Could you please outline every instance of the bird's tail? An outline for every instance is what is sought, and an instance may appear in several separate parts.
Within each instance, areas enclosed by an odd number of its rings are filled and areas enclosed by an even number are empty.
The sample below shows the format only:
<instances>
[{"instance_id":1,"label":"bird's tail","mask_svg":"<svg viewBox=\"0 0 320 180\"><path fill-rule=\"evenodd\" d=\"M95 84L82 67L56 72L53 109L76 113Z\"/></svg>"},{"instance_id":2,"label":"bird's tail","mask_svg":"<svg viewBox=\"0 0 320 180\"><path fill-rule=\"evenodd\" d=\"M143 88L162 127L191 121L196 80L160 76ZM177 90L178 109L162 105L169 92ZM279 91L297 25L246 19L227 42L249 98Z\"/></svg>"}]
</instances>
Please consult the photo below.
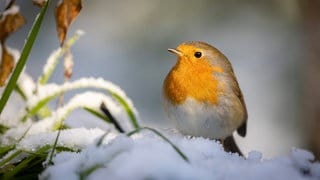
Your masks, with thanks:
<instances>
[{"instance_id":1,"label":"bird's tail","mask_svg":"<svg viewBox=\"0 0 320 180\"><path fill-rule=\"evenodd\" d=\"M230 136L224 139L223 144L223 148L224 146L225 151L234 153L238 153L241 156L243 156L243 154L237 145L234 139L233 135Z\"/></svg>"}]
</instances>

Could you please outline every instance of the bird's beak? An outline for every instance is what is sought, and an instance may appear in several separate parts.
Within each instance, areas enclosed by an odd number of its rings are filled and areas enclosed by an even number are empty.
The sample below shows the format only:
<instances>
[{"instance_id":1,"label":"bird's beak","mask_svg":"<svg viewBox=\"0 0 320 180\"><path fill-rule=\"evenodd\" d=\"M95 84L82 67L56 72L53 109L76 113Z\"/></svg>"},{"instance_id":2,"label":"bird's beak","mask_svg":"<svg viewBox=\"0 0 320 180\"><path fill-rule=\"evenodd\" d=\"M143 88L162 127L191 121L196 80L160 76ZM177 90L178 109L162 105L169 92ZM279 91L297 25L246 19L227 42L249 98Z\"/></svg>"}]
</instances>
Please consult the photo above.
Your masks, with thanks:
<instances>
[{"instance_id":1,"label":"bird's beak","mask_svg":"<svg viewBox=\"0 0 320 180\"><path fill-rule=\"evenodd\" d=\"M179 50L171 48L169 48L168 51L175 54L179 56L182 56L182 52L179 51Z\"/></svg>"}]
</instances>

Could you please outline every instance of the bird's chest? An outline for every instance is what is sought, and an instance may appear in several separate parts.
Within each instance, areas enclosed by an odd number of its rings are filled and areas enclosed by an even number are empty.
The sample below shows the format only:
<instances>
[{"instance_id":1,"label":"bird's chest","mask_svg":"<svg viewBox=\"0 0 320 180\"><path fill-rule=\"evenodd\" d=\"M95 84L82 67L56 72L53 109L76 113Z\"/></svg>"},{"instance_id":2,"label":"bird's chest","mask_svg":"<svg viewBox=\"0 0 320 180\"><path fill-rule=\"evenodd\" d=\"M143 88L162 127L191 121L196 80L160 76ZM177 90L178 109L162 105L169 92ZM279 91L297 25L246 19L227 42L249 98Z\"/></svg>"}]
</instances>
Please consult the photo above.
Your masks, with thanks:
<instances>
[{"instance_id":1,"label":"bird's chest","mask_svg":"<svg viewBox=\"0 0 320 180\"><path fill-rule=\"evenodd\" d=\"M164 108L169 118L176 128L183 134L194 136L200 136L208 138L221 138L225 137L229 135L233 132L236 127L231 126L234 124L230 120L229 114L225 112L224 106L219 104L215 106L208 104L204 103L200 103L192 98L187 98L183 104L179 105L174 105L167 100L169 99L164 99Z\"/></svg>"},{"instance_id":2,"label":"bird's chest","mask_svg":"<svg viewBox=\"0 0 320 180\"><path fill-rule=\"evenodd\" d=\"M221 88L219 86L219 82L214 76L214 72L218 71L222 71L221 69L216 67L212 67L207 65L190 63L186 62L178 62L176 66L172 69L166 78L164 84L164 94L172 103L177 105L182 103L189 97L194 99L197 101L211 104L213 105L218 103L218 97L221 92Z\"/></svg>"}]
</instances>

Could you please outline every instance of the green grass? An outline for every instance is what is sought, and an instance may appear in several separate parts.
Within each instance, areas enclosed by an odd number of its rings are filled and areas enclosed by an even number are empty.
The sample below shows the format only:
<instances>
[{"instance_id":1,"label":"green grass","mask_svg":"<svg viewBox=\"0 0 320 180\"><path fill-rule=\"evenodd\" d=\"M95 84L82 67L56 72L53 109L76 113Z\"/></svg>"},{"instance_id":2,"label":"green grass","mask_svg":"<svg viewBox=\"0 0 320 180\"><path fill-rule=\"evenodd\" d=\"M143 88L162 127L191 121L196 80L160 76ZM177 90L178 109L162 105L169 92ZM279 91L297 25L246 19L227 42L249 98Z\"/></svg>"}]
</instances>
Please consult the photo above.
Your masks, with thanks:
<instances>
[{"instance_id":1,"label":"green grass","mask_svg":"<svg viewBox=\"0 0 320 180\"><path fill-rule=\"evenodd\" d=\"M48 7L50 0L47 0L46 4L45 5L42 9L39 15L36 19L35 22L32 27L25 44L18 62L12 74L4 91L0 100L0 114L1 114L13 90L16 87L16 83L27 61L29 55L32 49L34 43L36 39L42 23L43 19Z\"/></svg>"}]
</instances>

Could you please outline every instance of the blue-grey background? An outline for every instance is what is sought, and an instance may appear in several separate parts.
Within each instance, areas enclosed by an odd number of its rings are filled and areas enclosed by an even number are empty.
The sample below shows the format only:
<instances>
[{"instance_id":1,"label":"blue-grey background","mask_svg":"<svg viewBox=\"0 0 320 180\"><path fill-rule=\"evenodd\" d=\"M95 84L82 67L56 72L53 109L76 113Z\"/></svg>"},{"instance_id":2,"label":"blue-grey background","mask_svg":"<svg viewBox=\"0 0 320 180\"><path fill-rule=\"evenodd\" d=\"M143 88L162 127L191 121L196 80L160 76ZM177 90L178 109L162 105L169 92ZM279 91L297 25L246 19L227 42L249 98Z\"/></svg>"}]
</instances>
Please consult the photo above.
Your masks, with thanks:
<instances>
[{"instance_id":1,"label":"blue-grey background","mask_svg":"<svg viewBox=\"0 0 320 180\"><path fill-rule=\"evenodd\" d=\"M298 0L243 1L229 0L225 1L217 0L184 1L172 0L140 0L132 1L128 0L110 1L89 0L83 2L83 8L80 14L68 32L69 38L78 29L83 29L86 33L72 48L75 65L72 80L87 76L102 77L119 85L133 101L140 114L142 122L147 125L159 128L171 127L161 107L161 94L162 82L168 72L175 62L176 57L167 52L167 48L172 48L185 41L195 40L204 41L218 47L229 59L233 66L243 92L249 113L247 138L239 138L239 143L246 153L251 150L258 150L264 152L265 158L286 153L290 151L292 147L305 147L305 135L303 119L301 113L301 64L305 54L304 35L302 28L302 17L301 7ZM49 54L58 47L53 11L56 1L52 1L50 9L47 14L27 65L27 70L35 79L39 76ZM28 32L39 9L32 5L31 1L18 1L22 14L27 18L27 24L13 35L8 41L9 46L21 49ZM50 81L58 83L63 82L63 68L61 63ZM81 111L72 114L72 119L92 119L93 117Z\"/></svg>"}]
</instances>

